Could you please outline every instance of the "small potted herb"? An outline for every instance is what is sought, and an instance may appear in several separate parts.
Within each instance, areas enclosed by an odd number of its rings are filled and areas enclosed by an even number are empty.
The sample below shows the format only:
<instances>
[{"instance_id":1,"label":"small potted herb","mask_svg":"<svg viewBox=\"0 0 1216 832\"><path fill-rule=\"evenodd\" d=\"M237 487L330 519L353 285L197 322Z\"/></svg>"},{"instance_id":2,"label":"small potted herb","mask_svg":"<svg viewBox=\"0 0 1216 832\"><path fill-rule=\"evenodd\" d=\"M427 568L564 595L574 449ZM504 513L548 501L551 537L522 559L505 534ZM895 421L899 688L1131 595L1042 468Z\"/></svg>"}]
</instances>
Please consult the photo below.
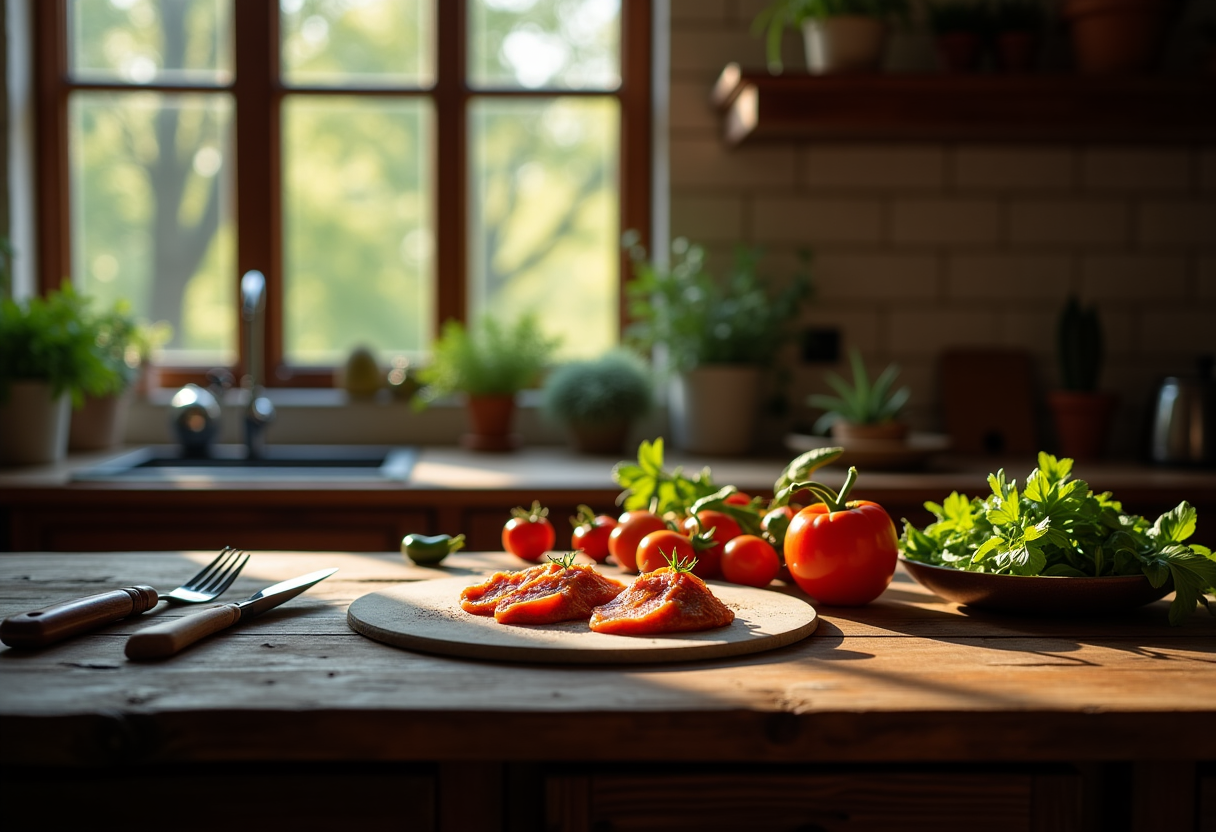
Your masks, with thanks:
<instances>
[{"instance_id":1,"label":"small potted herb","mask_svg":"<svg viewBox=\"0 0 1216 832\"><path fill-rule=\"evenodd\" d=\"M781 58L781 40L786 27L802 29L808 68L812 74L870 71L878 68L881 64L885 47L887 28L891 20L906 18L908 11L907 0L776 0L758 14L753 23L753 32L765 35L767 56L770 72L779 73L783 70Z\"/></svg>"},{"instance_id":2,"label":"small potted herb","mask_svg":"<svg viewBox=\"0 0 1216 832\"><path fill-rule=\"evenodd\" d=\"M644 353L653 352L663 368L673 373L669 402L675 446L695 452L731 455L746 452L752 444L764 373L774 367L811 290L810 278L804 269L777 289L758 276L758 251L738 247L733 270L721 280L708 270L704 249L680 237L672 242L670 264L650 262L634 234L627 234L624 241L633 262L634 278L626 288L632 322L625 338Z\"/></svg>"},{"instance_id":3,"label":"small potted herb","mask_svg":"<svg viewBox=\"0 0 1216 832\"><path fill-rule=\"evenodd\" d=\"M0 462L8 464L43 464L60 460L66 453L71 403L82 404L86 386L109 371L95 345L96 332L89 319L86 301L68 286L49 292L45 298L32 297L20 302L9 298L0 299L0 420L6 427L0 431Z\"/></svg>"},{"instance_id":4,"label":"small potted herb","mask_svg":"<svg viewBox=\"0 0 1216 832\"><path fill-rule=\"evenodd\" d=\"M824 380L836 391L837 395L813 394L808 397L808 404L825 411L814 424L815 433L830 433L836 440L876 440L902 442L908 433L908 425L897 418L910 397L910 390L906 387L892 389L900 368L891 363L871 382L860 352L854 348L850 353L853 380L851 384L836 374L828 373Z\"/></svg>"},{"instance_id":5,"label":"small potted herb","mask_svg":"<svg viewBox=\"0 0 1216 832\"><path fill-rule=\"evenodd\" d=\"M1102 457L1118 398L1113 392L1098 390L1104 354L1104 338L1097 306L1083 306L1075 296L1069 296L1059 316L1057 343L1061 388L1051 391L1048 398L1055 426L1060 455L1084 462Z\"/></svg>"},{"instance_id":6,"label":"small potted herb","mask_svg":"<svg viewBox=\"0 0 1216 832\"><path fill-rule=\"evenodd\" d=\"M534 316L526 315L512 325L506 325L489 316L483 316L471 329L454 320L448 321L433 346L430 363L418 371L418 380L425 385L414 401L419 408L439 396L460 393L465 395L471 431L462 438L462 444L473 450L500 451L515 449L520 440L512 431L517 392L536 384L558 345L556 340L545 337L537 328Z\"/></svg>"},{"instance_id":7,"label":"small potted herb","mask_svg":"<svg viewBox=\"0 0 1216 832\"><path fill-rule=\"evenodd\" d=\"M652 405L652 383L648 369L636 355L622 350L612 350L595 359L568 362L555 368L546 379L543 389L545 412L551 419L565 426L576 451L598 454L621 454L630 429L636 420L648 414Z\"/></svg>"}]
</instances>

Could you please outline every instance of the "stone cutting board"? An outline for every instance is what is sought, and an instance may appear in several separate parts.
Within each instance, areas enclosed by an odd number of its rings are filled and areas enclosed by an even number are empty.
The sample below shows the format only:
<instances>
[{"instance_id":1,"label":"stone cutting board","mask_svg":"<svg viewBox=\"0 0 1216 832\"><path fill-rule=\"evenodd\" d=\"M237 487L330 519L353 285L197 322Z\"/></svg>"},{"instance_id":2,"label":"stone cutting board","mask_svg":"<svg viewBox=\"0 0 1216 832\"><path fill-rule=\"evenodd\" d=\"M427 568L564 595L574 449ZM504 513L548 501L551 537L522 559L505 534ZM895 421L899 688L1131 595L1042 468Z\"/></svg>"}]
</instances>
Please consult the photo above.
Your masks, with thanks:
<instances>
[{"instance_id":1,"label":"stone cutting board","mask_svg":"<svg viewBox=\"0 0 1216 832\"><path fill-rule=\"evenodd\" d=\"M818 621L816 610L804 600L775 591L714 582L709 583L714 594L736 613L735 621L728 627L701 632L649 637L608 635L592 632L584 620L550 625L500 625L491 617L471 615L460 608L460 591L478 579L462 577L407 583L358 597L348 609L348 622L353 630L375 640L404 649L467 658L510 662L606 664L667 662L730 657L770 650L797 642L815 631Z\"/></svg>"}]
</instances>

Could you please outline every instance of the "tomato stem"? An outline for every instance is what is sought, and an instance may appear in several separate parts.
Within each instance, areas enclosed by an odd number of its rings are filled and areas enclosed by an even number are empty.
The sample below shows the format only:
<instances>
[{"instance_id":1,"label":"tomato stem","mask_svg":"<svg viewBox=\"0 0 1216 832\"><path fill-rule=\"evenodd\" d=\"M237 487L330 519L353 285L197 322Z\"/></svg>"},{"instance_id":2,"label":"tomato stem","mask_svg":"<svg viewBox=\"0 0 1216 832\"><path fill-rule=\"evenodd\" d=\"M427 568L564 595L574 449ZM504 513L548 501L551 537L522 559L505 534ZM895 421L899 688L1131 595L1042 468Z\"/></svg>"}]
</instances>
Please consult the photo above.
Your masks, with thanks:
<instances>
[{"instance_id":1,"label":"tomato stem","mask_svg":"<svg viewBox=\"0 0 1216 832\"><path fill-rule=\"evenodd\" d=\"M800 490L809 490L826 505L830 512L847 511L847 499L858 477L857 468L850 466L845 481L838 493L825 484L814 481L795 483L790 486L790 494Z\"/></svg>"}]
</instances>

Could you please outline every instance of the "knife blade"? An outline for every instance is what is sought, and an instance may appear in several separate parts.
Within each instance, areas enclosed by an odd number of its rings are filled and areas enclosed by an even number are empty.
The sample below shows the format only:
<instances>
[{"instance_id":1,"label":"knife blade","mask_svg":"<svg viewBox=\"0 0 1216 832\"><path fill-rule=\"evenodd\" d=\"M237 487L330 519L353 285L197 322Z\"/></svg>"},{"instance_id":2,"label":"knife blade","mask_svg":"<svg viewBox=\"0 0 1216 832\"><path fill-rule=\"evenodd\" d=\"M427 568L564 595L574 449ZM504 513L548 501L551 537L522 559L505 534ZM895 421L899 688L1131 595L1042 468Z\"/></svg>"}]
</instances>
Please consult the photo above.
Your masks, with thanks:
<instances>
[{"instance_id":1,"label":"knife blade","mask_svg":"<svg viewBox=\"0 0 1216 832\"><path fill-rule=\"evenodd\" d=\"M337 567L314 572L278 583L263 589L243 601L216 606L198 613L188 615L140 630L129 637L124 652L128 658L138 660L164 658L175 654L196 641L233 625L240 621L247 621L290 600L336 572Z\"/></svg>"}]
</instances>

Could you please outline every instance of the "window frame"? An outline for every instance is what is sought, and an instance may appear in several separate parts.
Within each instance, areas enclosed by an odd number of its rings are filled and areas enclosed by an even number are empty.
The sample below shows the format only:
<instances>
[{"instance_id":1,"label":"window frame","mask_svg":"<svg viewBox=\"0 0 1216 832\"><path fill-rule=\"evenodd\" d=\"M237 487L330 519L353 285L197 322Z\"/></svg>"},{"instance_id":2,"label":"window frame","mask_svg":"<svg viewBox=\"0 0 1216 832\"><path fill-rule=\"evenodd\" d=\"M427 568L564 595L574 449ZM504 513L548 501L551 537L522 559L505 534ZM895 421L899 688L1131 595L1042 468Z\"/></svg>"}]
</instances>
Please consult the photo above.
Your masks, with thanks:
<instances>
[{"instance_id":1,"label":"window frame","mask_svg":"<svg viewBox=\"0 0 1216 832\"><path fill-rule=\"evenodd\" d=\"M352 87L286 86L279 81L279 0L233 0L234 78L229 85L137 84L72 81L68 73L68 0L50 0L33 4L36 159L37 284L41 293L57 288L72 275L68 143L68 99L74 90L122 91L146 89L168 92L228 92L234 99L236 165L240 172L235 176L236 272L230 276L235 290L243 273L254 268L264 272L269 288L265 330L260 377L271 387L328 387L333 385L335 368L284 364L281 116L284 97L295 94L430 97L435 111L435 273L436 287L435 332L450 318L467 323L468 245L468 103L473 97L518 98L588 96L617 98L620 114L618 185L620 229L637 229L648 245L652 221L651 194L653 171L651 144L653 0L621 0L621 85L614 91L572 91L557 89L473 89L467 80L466 0L435 0L436 74L433 88L412 90ZM161 366L160 383L168 387L204 382L209 367ZM628 257L622 250L618 256L618 328L622 332L628 321L625 289L630 273ZM239 377L249 373L246 327L237 326L238 362L231 369Z\"/></svg>"}]
</instances>

